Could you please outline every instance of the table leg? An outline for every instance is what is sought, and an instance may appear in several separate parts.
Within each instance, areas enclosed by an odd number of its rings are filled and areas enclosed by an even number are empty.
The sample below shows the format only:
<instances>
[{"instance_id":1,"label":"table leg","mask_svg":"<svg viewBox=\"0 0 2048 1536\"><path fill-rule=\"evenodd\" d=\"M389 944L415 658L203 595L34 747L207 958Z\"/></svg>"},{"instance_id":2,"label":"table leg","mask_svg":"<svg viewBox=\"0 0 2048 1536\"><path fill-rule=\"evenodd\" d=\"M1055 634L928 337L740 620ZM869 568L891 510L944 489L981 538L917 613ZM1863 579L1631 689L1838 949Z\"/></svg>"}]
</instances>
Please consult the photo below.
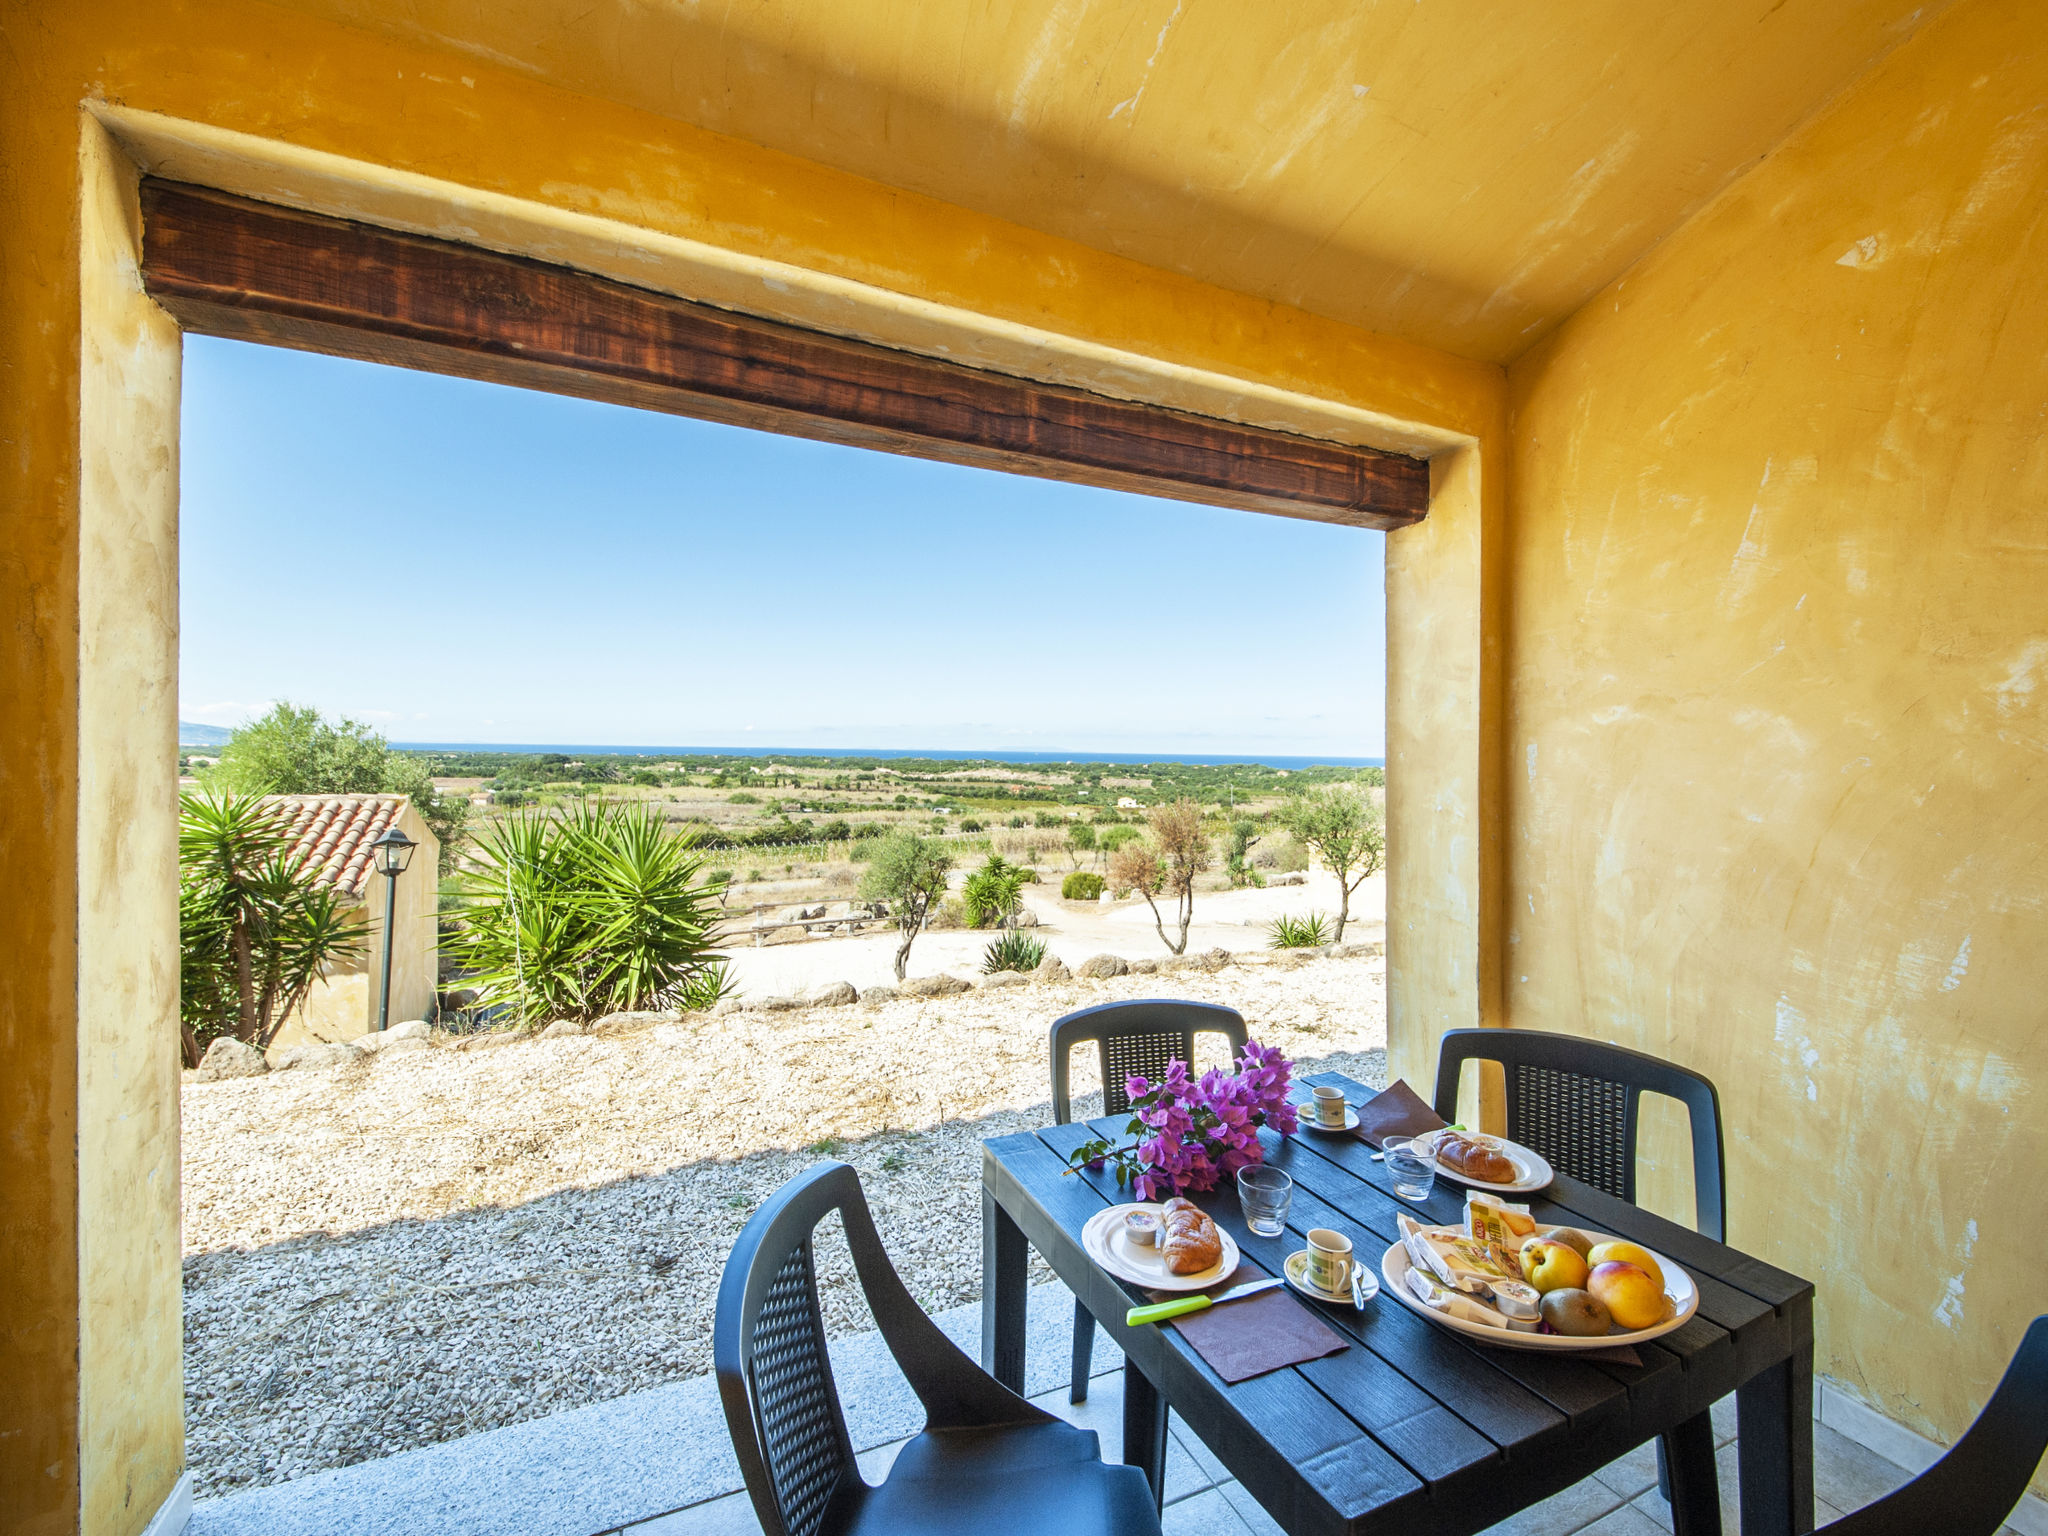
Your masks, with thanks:
<instances>
[{"instance_id":1,"label":"table leg","mask_svg":"<svg viewBox=\"0 0 2048 1536\"><path fill-rule=\"evenodd\" d=\"M1721 1520L1713 1426L1709 1413L1701 1413L1667 1431L1658 1441L1660 1488L1670 1505L1674 1536L1721 1536Z\"/></svg>"},{"instance_id":2,"label":"table leg","mask_svg":"<svg viewBox=\"0 0 2048 1536\"><path fill-rule=\"evenodd\" d=\"M1021 1229L985 1187L982 1193L983 1212L982 1367L1001 1384L1021 1394L1025 1388L1027 1280L1027 1244Z\"/></svg>"},{"instance_id":3,"label":"table leg","mask_svg":"<svg viewBox=\"0 0 2048 1536\"><path fill-rule=\"evenodd\" d=\"M1135 1363L1126 1356L1123 1374L1123 1463L1143 1469L1151 1484L1156 1507L1163 1507L1163 1496L1168 1426L1167 1405L1156 1387Z\"/></svg>"},{"instance_id":4,"label":"table leg","mask_svg":"<svg viewBox=\"0 0 2048 1536\"><path fill-rule=\"evenodd\" d=\"M1810 1338L1790 1357L1738 1387L1738 1453L1742 1536L1810 1536L1814 1529L1812 1433L1812 1359Z\"/></svg>"}]
</instances>

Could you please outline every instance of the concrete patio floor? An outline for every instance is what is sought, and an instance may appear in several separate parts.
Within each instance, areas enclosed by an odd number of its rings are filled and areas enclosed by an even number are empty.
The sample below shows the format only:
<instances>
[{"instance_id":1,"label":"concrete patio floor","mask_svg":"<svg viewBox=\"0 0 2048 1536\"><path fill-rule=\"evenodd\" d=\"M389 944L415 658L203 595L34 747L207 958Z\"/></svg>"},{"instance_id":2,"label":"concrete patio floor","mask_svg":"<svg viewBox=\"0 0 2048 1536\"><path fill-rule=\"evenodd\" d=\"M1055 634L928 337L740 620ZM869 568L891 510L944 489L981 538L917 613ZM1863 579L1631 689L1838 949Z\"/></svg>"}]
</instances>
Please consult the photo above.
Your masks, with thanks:
<instances>
[{"instance_id":1,"label":"concrete patio floor","mask_svg":"<svg viewBox=\"0 0 2048 1536\"><path fill-rule=\"evenodd\" d=\"M708 1375L598 1405L195 1505L189 1536L388 1536L428 1529L455 1536L760 1536L731 1451L714 1383ZM1496 1526L1485 1536L1661 1536L1671 1530L1669 1508L1657 1494L1654 1449L1646 1445L1582 1482ZM1105 1459L1120 1458L1122 1382L1116 1349L1098 1336L1089 1402L1072 1406L1065 1387L1073 1302L1063 1287L1049 1284L1031 1292L1026 1387L1041 1406L1099 1434ZM834 1341L835 1374L864 1476L878 1482L923 1416L876 1333ZM1281 1528L1175 1417L1167 1465L1166 1536L1277 1536ZM1886 1494L1912 1474L1823 1422L1814 1423L1816 1518L1821 1527ZM1725 1536L1739 1533L1733 1398L1714 1409ZM978 1355L979 1309L965 1306L940 1315L941 1326L972 1356ZM2042 1536L2030 1505L2008 1536Z\"/></svg>"}]
</instances>

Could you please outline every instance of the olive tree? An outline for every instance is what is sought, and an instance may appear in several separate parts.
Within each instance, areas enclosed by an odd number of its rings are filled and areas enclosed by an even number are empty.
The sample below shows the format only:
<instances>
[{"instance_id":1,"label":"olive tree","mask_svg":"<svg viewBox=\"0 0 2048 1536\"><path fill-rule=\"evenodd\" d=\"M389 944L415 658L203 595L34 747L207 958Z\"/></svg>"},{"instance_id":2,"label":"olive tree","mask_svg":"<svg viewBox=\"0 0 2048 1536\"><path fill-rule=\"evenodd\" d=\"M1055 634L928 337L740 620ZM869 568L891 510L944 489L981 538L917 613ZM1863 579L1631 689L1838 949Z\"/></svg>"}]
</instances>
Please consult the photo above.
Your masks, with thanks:
<instances>
[{"instance_id":1,"label":"olive tree","mask_svg":"<svg viewBox=\"0 0 2048 1536\"><path fill-rule=\"evenodd\" d=\"M1114 850L1110 863L1111 884L1121 889L1134 889L1145 895L1163 944L1176 956L1185 953L1192 916L1195 878L1209 863L1209 842L1197 803L1185 798L1151 808L1146 814L1153 840L1149 843L1125 842ZM1176 905L1177 938L1169 936L1157 901L1163 893Z\"/></svg>"},{"instance_id":2,"label":"olive tree","mask_svg":"<svg viewBox=\"0 0 2048 1536\"><path fill-rule=\"evenodd\" d=\"M1354 785L1342 784L1312 789L1293 802L1282 815L1289 829L1339 880L1341 896L1332 943L1342 943L1352 893L1384 865L1385 843L1382 813L1377 803Z\"/></svg>"},{"instance_id":3,"label":"olive tree","mask_svg":"<svg viewBox=\"0 0 2048 1536\"><path fill-rule=\"evenodd\" d=\"M896 918L901 939L894 958L894 973L898 981L905 979L909 954L917 933L922 929L930 912L944 897L952 857L943 843L901 831L877 841L858 889L862 899L888 901Z\"/></svg>"}]
</instances>

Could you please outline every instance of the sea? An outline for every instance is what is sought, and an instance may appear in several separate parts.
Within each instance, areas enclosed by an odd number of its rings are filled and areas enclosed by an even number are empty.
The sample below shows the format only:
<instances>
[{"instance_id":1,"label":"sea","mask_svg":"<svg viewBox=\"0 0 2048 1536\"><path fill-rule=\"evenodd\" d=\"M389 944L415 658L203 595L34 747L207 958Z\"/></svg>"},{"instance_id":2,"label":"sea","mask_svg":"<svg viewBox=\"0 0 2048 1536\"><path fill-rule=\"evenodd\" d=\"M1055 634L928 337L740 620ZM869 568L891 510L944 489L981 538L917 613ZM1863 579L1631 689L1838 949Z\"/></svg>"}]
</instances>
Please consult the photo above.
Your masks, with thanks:
<instances>
[{"instance_id":1,"label":"sea","mask_svg":"<svg viewBox=\"0 0 2048 1536\"><path fill-rule=\"evenodd\" d=\"M1108 763L1139 766L1165 764L1196 766L1256 765L1293 770L1323 766L1346 767L1385 767L1382 757L1263 755L1220 755L1171 752L1125 753L1077 750L1028 752L985 749L922 748L918 749L724 746L659 746L570 743L500 743L392 741L392 747L414 751L526 754L554 753L589 757L606 756L669 757L923 759L937 761L972 761L1035 764Z\"/></svg>"}]
</instances>

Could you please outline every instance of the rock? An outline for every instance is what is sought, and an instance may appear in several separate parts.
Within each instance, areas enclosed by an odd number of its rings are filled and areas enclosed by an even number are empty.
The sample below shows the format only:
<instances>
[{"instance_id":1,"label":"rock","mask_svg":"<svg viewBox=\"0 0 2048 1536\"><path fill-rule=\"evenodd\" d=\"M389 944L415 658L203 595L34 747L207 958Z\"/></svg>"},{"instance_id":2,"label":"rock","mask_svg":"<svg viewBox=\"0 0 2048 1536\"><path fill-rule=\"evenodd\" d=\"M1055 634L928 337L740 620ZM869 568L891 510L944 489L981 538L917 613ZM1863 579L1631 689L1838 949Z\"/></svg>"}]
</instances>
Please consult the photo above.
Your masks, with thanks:
<instances>
[{"instance_id":1,"label":"rock","mask_svg":"<svg viewBox=\"0 0 2048 1536\"><path fill-rule=\"evenodd\" d=\"M912 997L934 997L958 994L971 990L971 984L964 979L948 974L943 973L933 976L911 978L903 982L898 989L901 995Z\"/></svg>"},{"instance_id":2,"label":"rock","mask_svg":"<svg viewBox=\"0 0 2048 1536\"><path fill-rule=\"evenodd\" d=\"M203 1082L262 1075L270 1069L263 1053L247 1043L231 1037L224 1036L213 1040L195 1071L195 1078Z\"/></svg>"},{"instance_id":3,"label":"rock","mask_svg":"<svg viewBox=\"0 0 2048 1536\"><path fill-rule=\"evenodd\" d=\"M1233 964L1233 957L1230 951L1218 947L1200 953L1190 958L1193 967L1212 974Z\"/></svg>"},{"instance_id":4,"label":"rock","mask_svg":"<svg viewBox=\"0 0 2048 1536\"><path fill-rule=\"evenodd\" d=\"M1048 954L1045 958L1031 973L1031 979L1040 983L1054 983L1065 982L1071 979L1071 973L1065 965L1056 955Z\"/></svg>"},{"instance_id":5,"label":"rock","mask_svg":"<svg viewBox=\"0 0 2048 1536\"><path fill-rule=\"evenodd\" d=\"M1384 953L1384 944L1377 942L1362 942L1335 946L1330 952L1333 958L1377 957Z\"/></svg>"},{"instance_id":6,"label":"rock","mask_svg":"<svg viewBox=\"0 0 2048 1536\"><path fill-rule=\"evenodd\" d=\"M757 999L746 1005L748 1011L761 1012L777 1012L798 1010L806 1006L805 998L793 995L771 995Z\"/></svg>"},{"instance_id":7,"label":"rock","mask_svg":"<svg viewBox=\"0 0 2048 1536\"><path fill-rule=\"evenodd\" d=\"M424 1040L430 1038L431 1028L425 1020L415 1019L393 1025L383 1033L392 1040L410 1039L419 1039Z\"/></svg>"},{"instance_id":8,"label":"rock","mask_svg":"<svg viewBox=\"0 0 2048 1536\"><path fill-rule=\"evenodd\" d=\"M859 1001L861 995L850 982L840 981L818 989L810 994L808 1001L811 1006L826 1007L851 1005Z\"/></svg>"},{"instance_id":9,"label":"rock","mask_svg":"<svg viewBox=\"0 0 2048 1536\"><path fill-rule=\"evenodd\" d=\"M585 1036L585 1030L582 1024L570 1018L557 1018L539 1032L538 1039L552 1039Z\"/></svg>"},{"instance_id":10,"label":"rock","mask_svg":"<svg viewBox=\"0 0 2048 1536\"><path fill-rule=\"evenodd\" d=\"M350 1043L359 1054L383 1057L431 1049L428 1039L415 1036L397 1036L391 1031L375 1032L356 1039Z\"/></svg>"},{"instance_id":11,"label":"rock","mask_svg":"<svg viewBox=\"0 0 2048 1536\"><path fill-rule=\"evenodd\" d=\"M1130 969L1129 963L1123 958L1114 954L1102 953L1093 956L1081 963L1075 974L1083 979L1105 979L1127 974Z\"/></svg>"},{"instance_id":12,"label":"rock","mask_svg":"<svg viewBox=\"0 0 2048 1536\"><path fill-rule=\"evenodd\" d=\"M871 986L861 993L860 1000L863 1004L873 1006L895 1000L901 995L896 987L883 986Z\"/></svg>"},{"instance_id":13,"label":"rock","mask_svg":"<svg viewBox=\"0 0 2048 1536\"><path fill-rule=\"evenodd\" d=\"M287 1048L272 1066L272 1070L324 1070L354 1059L357 1054L347 1043L315 1042Z\"/></svg>"},{"instance_id":14,"label":"rock","mask_svg":"<svg viewBox=\"0 0 2048 1536\"><path fill-rule=\"evenodd\" d=\"M978 983L982 990L1006 988L1024 985L1028 979L1023 973L1012 971L1002 971L983 976Z\"/></svg>"},{"instance_id":15,"label":"rock","mask_svg":"<svg viewBox=\"0 0 2048 1536\"><path fill-rule=\"evenodd\" d=\"M1299 872L1287 872L1270 876L1267 880L1268 887L1294 886L1306 885L1305 876Z\"/></svg>"},{"instance_id":16,"label":"rock","mask_svg":"<svg viewBox=\"0 0 2048 1536\"><path fill-rule=\"evenodd\" d=\"M666 1022L676 1022L681 1015L668 1011L620 1011L603 1016L587 1028L593 1032L616 1028L621 1029L635 1028Z\"/></svg>"},{"instance_id":17,"label":"rock","mask_svg":"<svg viewBox=\"0 0 2048 1536\"><path fill-rule=\"evenodd\" d=\"M1009 924L1012 928L1031 928L1039 925L1039 919L1036 913L1026 908L1020 908L1010 917Z\"/></svg>"},{"instance_id":18,"label":"rock","mask_svg":"<svg viewBox=\"0 0 2048 1536\"><path fill-rule=\"evenodd\" d=\"M715 1018L724 1018L740 1012L747 1011L748 1005L740 999L733 997L728 997L719 1001L711 1010L711 1016Z\"/></svg>"},{"instance_id":19,"label":"rock","mask_svg":"<svg viewBox=\"0 0 2048 1536\"><path fill-rule=\"evenodd\" d=\"M1155 974L1159 968L1159 962L1149 957L1129 962L1129 969L1132 974Z\"/></svg>"}]
</instances>

